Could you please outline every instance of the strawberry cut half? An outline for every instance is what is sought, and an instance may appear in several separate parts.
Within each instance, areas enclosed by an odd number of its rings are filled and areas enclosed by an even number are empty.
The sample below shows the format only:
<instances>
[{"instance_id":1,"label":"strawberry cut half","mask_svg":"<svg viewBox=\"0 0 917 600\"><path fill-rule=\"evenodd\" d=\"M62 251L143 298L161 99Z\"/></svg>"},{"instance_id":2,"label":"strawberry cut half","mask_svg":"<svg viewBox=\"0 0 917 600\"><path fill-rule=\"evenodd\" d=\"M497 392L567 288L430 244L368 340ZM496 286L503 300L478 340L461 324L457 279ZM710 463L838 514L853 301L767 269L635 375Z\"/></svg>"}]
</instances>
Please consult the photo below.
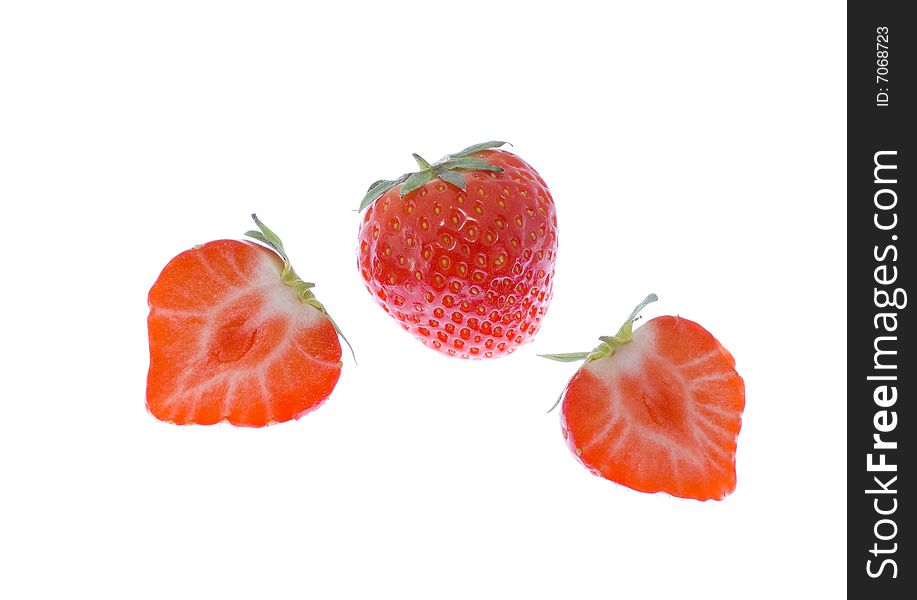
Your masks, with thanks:
<instances>
[{"instance_id":1,"label":"strawberry cut half","mask_svg":"<svg viewBox=\"0 0 917 600\"><path fill-rule=\"evenodd\" d=\"M260 230L245 234L262 243L232 240L212 241L181 253L166 265L148 294L150 311L148 319L150 358L146 402L149 412L159 420L180 424L208 425L226 421L234 425L258 427L295 419L319 406L331 393L340 377L342 353L337 326L311 292L313 284L302 281L292 268L279 238L255 216L251 215Z\"/></svg>"},{"instance_id":2,"label":"strawberry cut half","mask_svg":"<svg viewBox=\"0 0 917 600\"><path fill-rule=\"evenodd\" d=\"M673 316L656 317L634 331L632 325L642 307L657 299L652 294L637 307L615 336L600 338L601 344L590 352L541 356L564 362L585 360L562 394L562 430L568 445L584 466L597 475L644 493L664 492L676 497L718 501L734 491L736 484L735 452L745 401L744 381L735 370L735 359L705 328L690 320Z\"/></svg>"}]
</instances>

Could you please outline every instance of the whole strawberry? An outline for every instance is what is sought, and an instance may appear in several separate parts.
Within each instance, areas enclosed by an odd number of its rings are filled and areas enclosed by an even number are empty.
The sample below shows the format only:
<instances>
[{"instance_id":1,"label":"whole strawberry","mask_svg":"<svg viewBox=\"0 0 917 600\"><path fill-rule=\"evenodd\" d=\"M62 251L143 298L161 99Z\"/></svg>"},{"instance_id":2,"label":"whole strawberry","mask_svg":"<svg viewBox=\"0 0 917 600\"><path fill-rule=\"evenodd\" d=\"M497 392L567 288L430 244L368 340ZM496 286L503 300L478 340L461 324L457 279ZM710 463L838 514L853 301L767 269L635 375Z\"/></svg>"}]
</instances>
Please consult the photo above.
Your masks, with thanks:
<instances>
[{"instance_id":1,"label":"whole strawberry","mask_svg":"<svg viewBox=\"0 0 917 600\"><path fill-rule=\"evenodd\" d=\"M554 202L542 177L521 158L498 148L506 143L494 141L475 145L432 164L414 154L421 171L406 174L395 180L379 180L370 187L360 207L364 211L359 234L359 267L367 288L382 308L427 346L451 356L466 358L489 358L508 354L535 336L550 302L557 245L557 226Z\"/></svg>"}]
</instances>

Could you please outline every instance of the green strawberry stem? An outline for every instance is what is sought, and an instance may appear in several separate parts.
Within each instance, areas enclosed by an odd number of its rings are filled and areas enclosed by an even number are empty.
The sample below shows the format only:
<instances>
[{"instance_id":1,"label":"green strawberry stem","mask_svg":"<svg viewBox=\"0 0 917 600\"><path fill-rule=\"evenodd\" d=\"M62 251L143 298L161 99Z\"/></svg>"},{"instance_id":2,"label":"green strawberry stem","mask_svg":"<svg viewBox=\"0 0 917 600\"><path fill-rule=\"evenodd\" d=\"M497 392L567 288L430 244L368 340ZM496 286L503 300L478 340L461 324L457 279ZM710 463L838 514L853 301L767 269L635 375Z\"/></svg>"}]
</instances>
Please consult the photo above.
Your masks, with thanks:
<instances>
[{"instance_id":1,"label":"green strawberry stem","mask_svg":"<svg viewBox=\"0 0 917 600\"><path fill-rule=\"evenodd\" d=\"M281 274L281 279L283 283L292 287L295 291L300 301L317 309L328 318L337 334L344 340L351 352L355 363L356 363L355 353L351 345L337 324L322 303L317 300L311 289L316 285L301 279L294 270L280 238L253 213L251 216L260 231L250 230L244 234L268 246L280 256L283 261L283 266Z\"/></svg>"},{"instance_id":2,"label":"green strawberry stem","mask_svg":"<svg viewBox=\"0 0 917 600\"><path fill-rule=\"evenodd\" d=\"M403 197L426 184L435 178L452 185L464 191L465 187L465 180L461 173L469 171L480 171L503 172L502 167L492 165L478 157L471 156L483 150L500 147L508 143L500 141L490 141L470 146L455 154L447 155L432 165L416 153L411 154L421 170L417 172L407 173L394 180L378 180L370 186L359 207L358 212L362 211L395 186L402 185L399 194Z\"/></svg>"},{"instance_id":3,"label":"green strawberry stem","mask_svg":"<svg viewBox=\"0 0 917 600\"><path fill-rule=\"evenodd\" d=\"M412 153L413 157L422 171L431 169L431 165L417 153Z\"/></svg>"},{"instance_id":4,"label":"green strawberry stem","mask_svg":"<svg viewBox=\"0 0 917 600\"><path fill-rule=\"evenodd\" d=\"M659 299L655 294L649 294L641 303L637 305L627 319L622 325L614 336L599 336L601 343L590 352L581 352L537 355L545 358L561 362L573 362L581 360L588 362L614 353L617 348L633 339L633 324L639 313L644 307Z\"/></svg>"},{"instance_id":5,"label":"green strawberry stem","mask_svg":"<svg viewBox=\"0 0 917 600\"><path fill-rule=\"evenodd\" d=\"M600 344L589 352L579 352L552 354L541 354L537 356L560 362L568 362L585 361L584 364L603 357L613 355L619 347L633 340L633 324L642 309L659 298L656 294L652 293L636 306L614 336L599 336ZM555 403L547 412L553 411L560 402L567 389L566 385Z\"/></svg>"}]
</instances>

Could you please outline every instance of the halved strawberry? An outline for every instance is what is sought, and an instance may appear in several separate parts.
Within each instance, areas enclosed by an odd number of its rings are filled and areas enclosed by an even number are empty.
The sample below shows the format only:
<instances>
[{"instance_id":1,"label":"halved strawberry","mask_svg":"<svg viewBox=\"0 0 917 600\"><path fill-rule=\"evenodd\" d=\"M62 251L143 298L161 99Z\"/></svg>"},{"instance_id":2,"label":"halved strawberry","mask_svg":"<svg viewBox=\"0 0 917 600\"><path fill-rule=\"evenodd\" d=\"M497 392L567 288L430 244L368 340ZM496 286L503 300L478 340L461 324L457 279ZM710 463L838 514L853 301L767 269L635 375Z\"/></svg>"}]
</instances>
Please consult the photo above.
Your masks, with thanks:
<instances>
[{"instance_id":1,"label":"halved strawberry","mask_svg":"<svg viewBox=\"0 0 917 600\"><path fill-rule=\"evenodd\" d=\"M633 332L633 323L641 308L658 298L652 294L637 307L614 337L600 337L601 344L591 352L542 356L563 362L586 360L562 393L562 426L565 439L576 456L593 473L636 490L702 500L721 499L735 490L735 452L745 401L744 381L735 370L735 359L708 331L693 321L671 315L654 318Z\"/></svg>"},{"instance_id":2,"label":"halved strawberry","mask_svg":"<svg viewBox=\"0 0 917 600\"><path fill-rule=\"evenodd\" d=\"M268 247L246 241L220 240L197 246L176 256L167 264L149 292L149 319L150 366L147 385L147 408L156 418L178 424L214 424L225 420L235 425L258 427L297 418L315 408L329 396L339 379L342 364L338 329L311 291L313 284L302 281L294 272L278 237L252 214L259 230L245 233Z\"/></svg>"}]
</instances>

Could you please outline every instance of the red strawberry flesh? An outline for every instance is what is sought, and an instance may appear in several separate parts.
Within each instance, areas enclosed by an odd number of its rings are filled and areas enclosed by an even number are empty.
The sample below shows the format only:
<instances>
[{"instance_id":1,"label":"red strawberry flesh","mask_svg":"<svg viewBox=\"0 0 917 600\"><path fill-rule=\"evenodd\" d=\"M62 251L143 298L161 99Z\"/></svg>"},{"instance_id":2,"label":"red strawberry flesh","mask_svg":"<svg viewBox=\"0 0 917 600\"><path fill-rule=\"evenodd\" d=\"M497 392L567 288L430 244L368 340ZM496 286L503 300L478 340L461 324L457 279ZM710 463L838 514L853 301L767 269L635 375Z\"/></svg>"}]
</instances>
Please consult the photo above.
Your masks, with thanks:
<instances>
[{"instance_id":1,"label":"red strawberry flesh","mask_svg":"<svg viewBox=\"0 0 917 600\"><path fill-rule=\"evenodd\" d=\"M293 288L280 280L284 262L272 250L250 242L219 239L179 254L166 266L149 293L150 365L147 392L147 408L157 418L179 424L213 424L224 420L236 425L257 426L294 419L315 408L330 395L341 373L341 347L333 324L320 309L302 302Z\"/></svg>"},{"instance_id":2,"label":"red strawberry flesh","mask_svg":"<svg viewBox=\"0 0 917 600\"><path fill-rule=\"evenodd\" d=\"M581 462L595 474L642 492L665 492L675 496L702 500L723 498L734 490L736 484L735 461L736 443L745 401L744 382L735 370L735 361L711 334L695 322L680 317L662 316L651 320L633 332L632 340L617 346L612 353L587 361L571 380L563 396L562 425L567 443Z\"/></svg>"}]
</instances>

